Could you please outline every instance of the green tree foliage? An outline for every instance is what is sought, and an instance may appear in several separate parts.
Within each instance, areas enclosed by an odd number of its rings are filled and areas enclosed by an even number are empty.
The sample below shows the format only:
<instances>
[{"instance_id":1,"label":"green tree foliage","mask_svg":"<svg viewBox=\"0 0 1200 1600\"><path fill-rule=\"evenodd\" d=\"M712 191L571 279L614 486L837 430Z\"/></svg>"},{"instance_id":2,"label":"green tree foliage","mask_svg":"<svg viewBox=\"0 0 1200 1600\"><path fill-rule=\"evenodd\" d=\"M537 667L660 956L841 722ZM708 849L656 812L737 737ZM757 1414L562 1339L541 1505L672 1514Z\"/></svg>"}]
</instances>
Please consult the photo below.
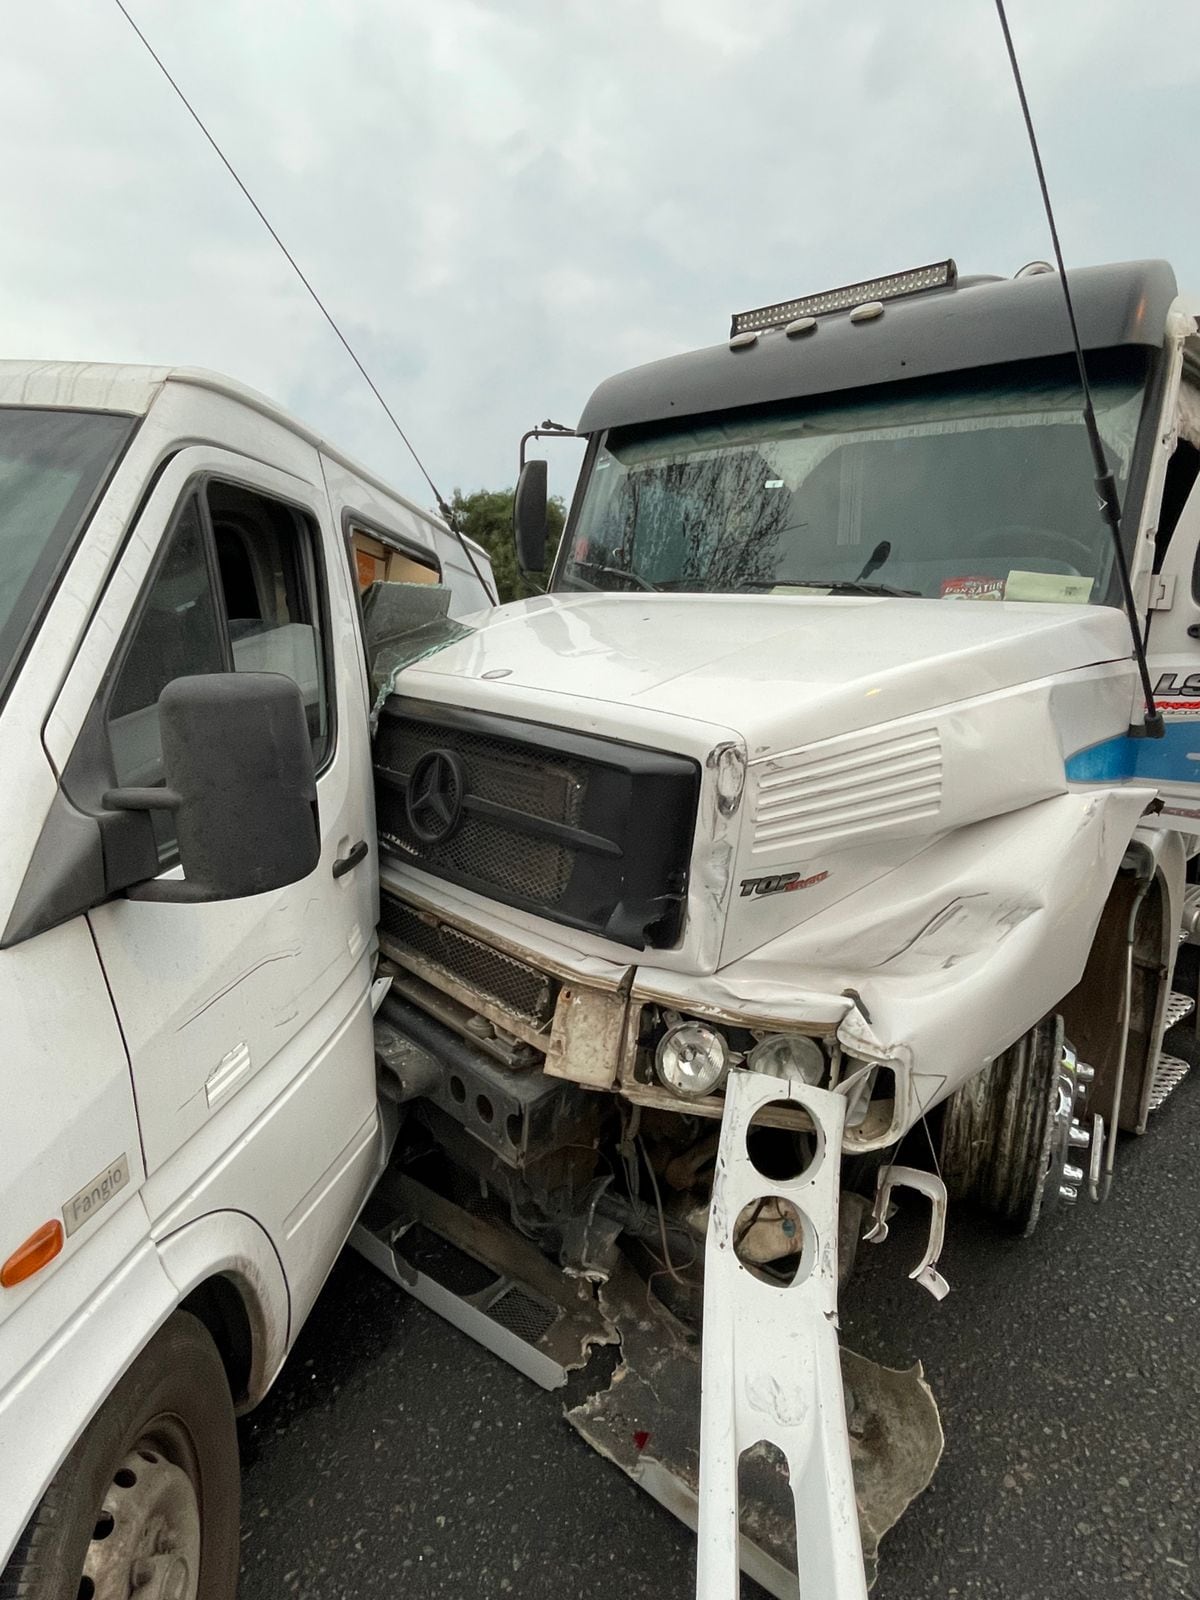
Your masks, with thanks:
<instances>
[{"instance_id":1,"label":"green tree foliage","mask_svg":"<svg viewBox=\"0 0 1200 1600\"><path fill-rule=\"evenodd\" d=\"M545 578L540 575L531 580L521 573L517 564L512 527L514 490L497 491L480 490L467 494L456 488L450 501L456 523L465 536L478 542L487 550L492 562L500 602L523 598L541 592ZM547 552L552 556L560 539L565 519L565 507L561 498L551 496L548 505L548 530Z\"/></svg>"}]
</instances>

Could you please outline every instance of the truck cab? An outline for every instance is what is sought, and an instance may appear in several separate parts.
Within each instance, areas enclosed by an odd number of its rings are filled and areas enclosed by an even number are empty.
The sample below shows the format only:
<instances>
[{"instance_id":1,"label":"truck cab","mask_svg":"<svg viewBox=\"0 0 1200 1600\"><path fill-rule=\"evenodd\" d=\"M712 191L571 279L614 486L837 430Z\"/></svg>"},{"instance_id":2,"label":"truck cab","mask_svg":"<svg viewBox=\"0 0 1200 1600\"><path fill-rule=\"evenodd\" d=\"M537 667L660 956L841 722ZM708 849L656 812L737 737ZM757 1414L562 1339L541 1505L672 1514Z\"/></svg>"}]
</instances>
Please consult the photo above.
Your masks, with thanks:
<instances>
[{"instance_id":1,"label":"truck cab","mask_svg":"<svg viewBox=\"0 0 1200 1600\"><path fill-rule=\"evenodd\" d=\"M1197 321L1165 262L1080 269L1071 281L1097 417L1120 495L1122 538L1166 737L1147 732L1111 536L1098 513L1074 352L1059 277L1041 263L1011 278L961 279L947 262L739 314L724 342L608 378L583 407L583 471L544 593L487 613L459 640L394 675L374 745L382 891L380 936L412 1038L455 1059L457 1090L423 1095L442 1143L576 1274L587 1274L598 1186L657 1294L698 1324L701 1292L674 1268L701 1252L723 1297L705 1305L705 1442L722 1483L686 1482L705 1548L736 1564L736 1450L766 1439L788 1452L793 1482L848 1483L848 1443L789 1432L783 1408L743 1411L733 1397L796 1381L768 1352L824 1349L836 1302L837 1205L874 1206L881 1238L904 1136L938 1142L944 1176L903 1173L932 1199L930 1250L913 1276L941 1294L935 1250L949 1200L976 1201L1026 1232L1046 1208L1107 1193L1121 1135L1141 1132L1168 1089L1163 1033L1191 1003L1169 981L1178 941L1191 926L1200 802ZM841 1582L854 1508L800 1519L804 1549L826 1549L827 1593L858 1594ZM544 464L529 463L517 492L517 539L528 570L545 562ZM755 1301L750 1324L728 1322L729 1294L763 1272L776 1284L824 1279L828 1294ZM817 1363L820 1416L843 1412L835 1343ZM531 1124L506 1086L516 1068L559 1113ZM795 1562L794 1526L776 1554Z\"/></svg>"},{"instance_id":2,"label":"truck cab","mask_svg":"<svg viewBox=\"0 0 1200 1600\"><path fill-rule=\"evenodd\" d=\"M433 931L452 928L554 980L542 1014L517 1012L497 993L484 1012L535 1034L550 1072L646 1106L717 1116L727 1061L782 1033L820 1042L811 1071L834 1085L855 1076L847 1147L884 1147L999 1054L1078 980L1108 888L1153 799L1154 850L1193 852L1192 711L1195 525L1195 329L1164 263L1082 270L1074 277L1100 423L1116 465L1128 551L1169 724L1164 741L1138 740L1136 682L1107 533L1097 514L1061 290L1053 273L917 287L902 273L895 297L803 315L807 300L753 313L725 345L652 364L602 383L578 424L588 451L547 594L493 611L468 637L403 673L382 718L375 752L384 891L383 936L425 964L434 987L468 979L466 947ZM435 748L460 762L460 803L451 823L425 836L405 778ZM670 1065L668 1013L709 1029L714 1082ZM602 1033L576 1052L563 1031L589 1007ZM497 796L500 769L522 786L520 805Z\"/></svg>"},{"instance_id":3,"label":"truck cab","mask_svg":"<svg viewBox=\"0 0 1200 1600\"><path fill-rule=\"evenodd\" d=\"M0 1014L6 1023L0 1082L7 1155L0 1185L0 1569L22 1595L100 1594L140 1561L161 1594L194 1595L200 1564L231 1593L236 1574L237 1464L230 1409L255 1403L280 1365L387 1155L389 1135L376 1095L371 1019L378 895L361 580L435 581L456 613L488 604L467 552L446 528L262 397L222 377L183 369L4 362L0 364L0 806ZM165 1505L171 1538L143 1550ZM196 1374L182 1395L169 1388L185 1368ZM201 1529L196 1505L217 1507Z\"/></svg>"}]
</instances>

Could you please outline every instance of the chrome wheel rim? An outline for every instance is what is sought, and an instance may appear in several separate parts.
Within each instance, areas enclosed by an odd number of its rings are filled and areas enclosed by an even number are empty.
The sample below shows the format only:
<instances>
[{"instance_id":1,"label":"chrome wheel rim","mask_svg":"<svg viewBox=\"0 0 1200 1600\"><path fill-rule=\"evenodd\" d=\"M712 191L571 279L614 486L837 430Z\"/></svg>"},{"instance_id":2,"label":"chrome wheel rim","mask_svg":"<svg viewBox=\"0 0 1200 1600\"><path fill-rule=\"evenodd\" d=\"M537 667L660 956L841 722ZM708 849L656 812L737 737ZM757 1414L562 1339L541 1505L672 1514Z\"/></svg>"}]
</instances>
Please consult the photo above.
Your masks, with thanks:
<instances>
[{"instance_id":1,"label":"chrome wheel rim","mask_svg":"<svg viewBox=\"0 0 1200 1600\"><path fill-rule=\"evenodd\" d=\"M1070 1043L1064 1043L1054 1093L1053 1109L1047 1129L1045 1170L1041 1210L1048 1213L1063 1205L1074 1205L1080 1197L1087 1178L1084 1167L1093 1133L1080 1117L1089 1082L1094 1075L1091 1068L1080 1062Z\"/></svg>"}]
</instances>

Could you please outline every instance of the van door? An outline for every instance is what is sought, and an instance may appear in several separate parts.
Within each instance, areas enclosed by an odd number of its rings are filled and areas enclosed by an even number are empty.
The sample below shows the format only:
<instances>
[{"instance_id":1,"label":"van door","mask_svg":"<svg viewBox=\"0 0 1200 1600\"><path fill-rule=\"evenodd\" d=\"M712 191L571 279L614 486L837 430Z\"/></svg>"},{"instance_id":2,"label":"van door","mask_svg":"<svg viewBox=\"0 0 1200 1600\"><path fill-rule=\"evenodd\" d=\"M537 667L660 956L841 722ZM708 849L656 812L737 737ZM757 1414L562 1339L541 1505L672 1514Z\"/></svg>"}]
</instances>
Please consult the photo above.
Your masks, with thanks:
<instances>
[{"instance_id":1,"label":"van door","mask_svg":"<svg viewBox=\"0 0 1200 1600\"><path fill-rule=\"evenodd\" d=\"M221 1204L235 1204L279 1226L362 1133L375 1105L369 990L377 895L365 677L355 628L349 563L329 512L315 450L309 481L215 448L188 448L174 457L148 498L46 728L47 746L74 803L95 811L104 785L161 783L157 697L168 681L182 674L226 670L280 671L297 681L304 696L315 759L322 853L318 871L286 889L214 904L164 904L121 897L94 909L89 919L129 1053L149 1183L145 1194L153 1217L222 1171ZM155 813L161 873L179 875L170 814ZM255 1150L238 1146L253 1131ZM231 1199L231 1183L250 1187ZM228 1178L240 1154L240 1178Z\"/></svg>"}]
</instances>

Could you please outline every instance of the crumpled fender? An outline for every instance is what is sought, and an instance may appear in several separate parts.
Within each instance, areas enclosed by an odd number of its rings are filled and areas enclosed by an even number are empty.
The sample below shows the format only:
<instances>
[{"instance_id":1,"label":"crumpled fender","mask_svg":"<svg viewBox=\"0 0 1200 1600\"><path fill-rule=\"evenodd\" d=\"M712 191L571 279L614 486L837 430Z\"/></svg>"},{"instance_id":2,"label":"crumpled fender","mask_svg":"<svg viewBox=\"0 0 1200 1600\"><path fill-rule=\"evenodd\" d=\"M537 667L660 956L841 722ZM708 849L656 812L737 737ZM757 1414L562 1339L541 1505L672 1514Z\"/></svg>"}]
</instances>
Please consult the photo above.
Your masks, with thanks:
<instances>
[{"instance_id":1,"label":"crumpled fender","mask_svg":"<svg viewBox=\"0 0 1200 1600\"><path fill-rule=\"evenodd\" d=\"M1153 789L1075 792L960 830L837 908L836 927L818 928L819 918L798 931L796 958L824 987L853 988L857 1000L838 1028L839 1041L855 1056L895 1064L910 1097L905 1122L911 1122L1003 1051L1072 989L1080 978L1114 877Z\"/></svg>"},{"instance_id":2,"label":"crumpled fender","mask_svg":"<svg viewBox=\"0 0 1200 1600\"><path fill-rule=\"evenodd\" d=\"M1068 993L1081 976L1109 890L1140 819L1156 791L1149 786L1073 790L943 835L885 875L708 977L638 969L632 992L676 1005L689 1014L748 1015L786 1025L829 1027L851 1055L897 1069L897 1123L907 1126L1001 1052Z\"/></svg>"}]
</instances>

